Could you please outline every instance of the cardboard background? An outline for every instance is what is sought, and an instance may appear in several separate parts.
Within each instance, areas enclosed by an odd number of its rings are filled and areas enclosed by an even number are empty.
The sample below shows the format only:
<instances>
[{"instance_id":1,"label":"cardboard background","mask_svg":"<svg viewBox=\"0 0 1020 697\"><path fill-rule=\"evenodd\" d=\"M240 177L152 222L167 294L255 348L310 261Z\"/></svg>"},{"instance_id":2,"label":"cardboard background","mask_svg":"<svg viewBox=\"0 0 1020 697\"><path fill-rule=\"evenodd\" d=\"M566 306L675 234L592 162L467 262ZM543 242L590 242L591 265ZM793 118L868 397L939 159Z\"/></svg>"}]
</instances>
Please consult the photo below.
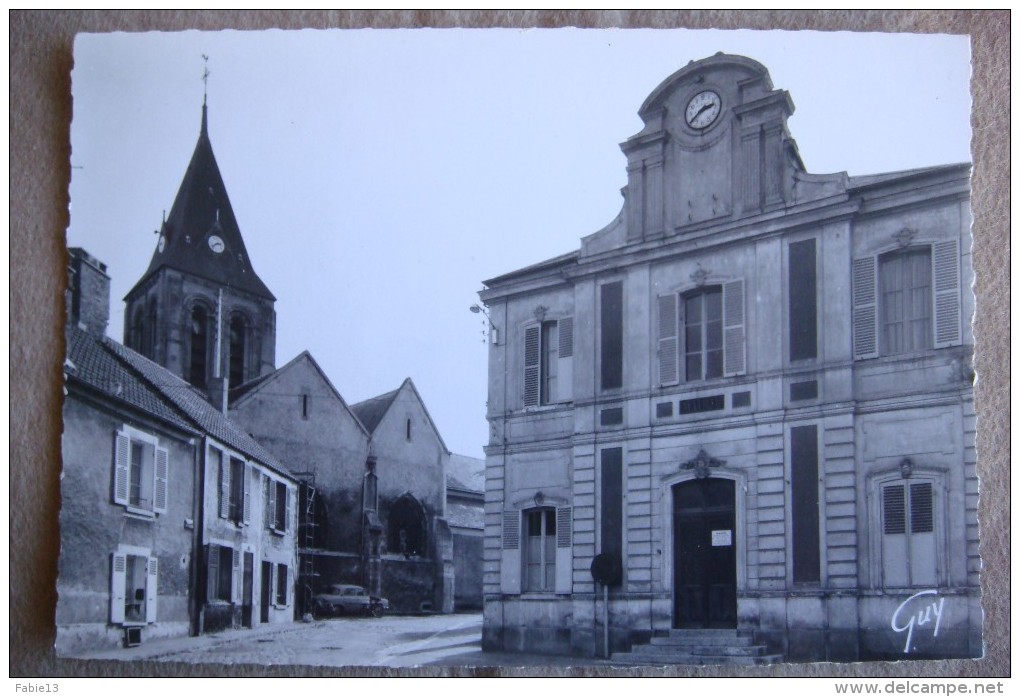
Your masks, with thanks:
<instances>
[{"instance_id":1,"label":"cardboard background","mask_svg":"<svg viewBox=\"0 0 1020 697\"><path fill-rule=\"evenodd\" d=\"M561 27L810 29L967 34L971 36L974 247L977 298L976 341L978 448L986 658L931 662L784 665L752 671L717 667L615 671L613 675L901 676L1008 676L1010 653L1009 402L1010 338L1009 213L1010 11L451 11L167 11L10 11L10 83L10 312L9 669L9 676L112 676L596 675L596 669L346 669L105 662L57 659L53 651L57 572L64 303L70 143L72 46L75 32L392 27Z\"/></svg>"}]
</instances>

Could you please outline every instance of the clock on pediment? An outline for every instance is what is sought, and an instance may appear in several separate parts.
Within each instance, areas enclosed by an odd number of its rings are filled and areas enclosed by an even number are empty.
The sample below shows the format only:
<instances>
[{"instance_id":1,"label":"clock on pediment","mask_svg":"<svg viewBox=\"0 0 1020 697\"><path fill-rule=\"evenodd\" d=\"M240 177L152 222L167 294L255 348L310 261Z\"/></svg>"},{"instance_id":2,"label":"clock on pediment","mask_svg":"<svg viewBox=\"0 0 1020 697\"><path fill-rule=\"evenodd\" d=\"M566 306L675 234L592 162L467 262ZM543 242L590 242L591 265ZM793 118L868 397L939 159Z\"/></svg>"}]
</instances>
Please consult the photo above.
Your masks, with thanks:
<instances>
[{"instance_id":1,"label":"clock on pediment","mask_svg":"<svg viewBox=\"0 0 1020 697\"><path fill-rule=\"evenodd\" d=\"M707 89L695 94L689 101L685 110L685 123L691 128L698 131L706 129L716 122L721 113L722 107L722 101L720 95L713 90Z\"/></svg>"}]
</instances>

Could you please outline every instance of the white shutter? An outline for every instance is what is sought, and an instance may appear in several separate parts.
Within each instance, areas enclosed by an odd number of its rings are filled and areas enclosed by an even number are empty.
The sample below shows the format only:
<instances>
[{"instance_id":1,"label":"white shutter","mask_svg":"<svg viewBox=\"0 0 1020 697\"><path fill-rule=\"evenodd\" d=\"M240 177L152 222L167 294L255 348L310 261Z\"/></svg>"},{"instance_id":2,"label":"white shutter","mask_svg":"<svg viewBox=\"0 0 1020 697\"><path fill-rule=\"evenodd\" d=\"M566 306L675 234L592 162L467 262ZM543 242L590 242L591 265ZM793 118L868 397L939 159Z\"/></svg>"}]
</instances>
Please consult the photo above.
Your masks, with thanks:
<instances>
[{"instance_id":1,"label":"white shutter","mask_svg":"<svg viewBox=\"0 0 1020 697\"><path fill-rule=\"evenodd\" d=\"M659 385L666 385L678 382L678 333L677 310L677 297L675 293L658 297L658 347Z\"/></svg>"},{"instance_id":2,"label":"white shutter","mask_svg":"<svg viewBox=\"0 0 1020 697\"><path fill-rule=\"evenodd\" d=\"M878 357L878 337L877 292L876 288L877 278L877 261L874 256L854 259L852 266L853 326L853 353L855 360Z\"/></svg>"},{"instance_id":3,"label":"white shutter","mask_svg":"<svg viewBox=\"0 0 1020 697\"><path fill-rule=\"evenodd\" d=\"M573 561L572 548L572 507L557 507L556 516L556 548L555 593L560 594L570 594L572 590L572 565Z\"/></svg>"},{"instance_id":4,"label":"white shutter","mask_svg":"<svg viewBox=\"0 0 1020 697\"><path fill-rule=\"evenodd\" d=\"M563 402L572 400L573 374L573 357L574 335L573 328L574 324L572 316L558 320L558 391L557 400Z\"/></svg>"},{"instance_id":5,"label":"white shutter","mask_svg":"<svg viewBox=\"0 0 1020 697\"><path fill-rule=\"evenodd\" d=\"M740 375L746 373L744 281L740 279L723 284L723 348L724 376L730 376Z\"/></svg>"},{"instance_id":6,"label":"white shutter","mask_svg":"<svg viewBox=\"0 0 1020 697\"><path fill-rule=\"evenodd\" d=\"M502 550L500 571L501 577L501 592L505 594L519 594L521 590L521 580L520 523L521 515L519 511L503 511Z\"/></svg>"},{"instance_id":7,"label":"white shutter","mask_svg":"<svg viewBox=\"0 0 1020 697\"><path fill-rule=\"evenodd\" d=\"M235 603L240 603L242 592L242 575L240 571L241 549L234 548L232 551L232 573L231 580L232 594L231 601Z\"/></svg>"},{"instance_id":8,"label":"white shutter","mask_svg":"<svg viewBox=\"0 0 1020 697\"><path fill-rule=\"evenodd\" d=\"M154 485L154 511L160 513L166 513L168 504L168 450L157 446L155 450Z\"/></svg>"},{"instance_id":9,"label":"white shutter","mask_svg":"<svg viewBox=\"0 0 1020 697\"><path fill-rule=\"evenodd\" d=\"M152 623L157 620L158 575L158 559L155 557L149 557L147 564L147 572L145 592L146 602L146 623Z\"/></svg>"},{"instance_id":10,"label":"white shutter","mask_svg":"<svg viewBox=\"0 0 1020 697\"><path fill-rule=\"evenodd\" d=\"M110 606L110 621L114 624L123 624L125 617L126 583L126 555L117 553L112 553L111 577Z\"/></svg>"},{"instance_id":11,"label":"white shutter","mask_svg":"<svg viewBox=\"0 0 1020 697\"><path fill-rule=\"evenodd\" d=\"M244 470L243 495L243 514L242 518L245 525L249 525L251 521L251 493L252 486L251 482L253 469L250 463L246 463Z\"/></svg>"},{"instance_id":12,"label":"white shutter","mask_svg":"<svg viewBox=\"0 0 1020 697\"><path fill-rule=\"evenodd\" d=\"M295 509L292 505L292 497L295 491L284 483L284 507L283 526L282 530L285 531L291 529L290 518L291 511Z\"/></svg>"},{"instance_id":13,"label":"white shutter","mask_svg":"<svg viewBox=\"0 0 1020 697\"><path fill-rule=\"evenodd\" d=\"M220 491L219 506L219 516L222 518L229 518L230 490L230 466L229 462L222 452L217 450L217 454L219 465L219 487Z\"/></svg>"},{"instance_id":14,"label":"white shutter","mask_svg":"<svg viewBox=\"0 0 1020 697\"><path fill-rule=\"evenodd\" d=\"M525 328L523 391L523 407L537 406L539 402L540 388L540 375L541 355L540 326L536 325Z\"/></svg>"},{"instance_id":15,"label":"white shutter","mask_svg":"<svg viewBox=\"0 0 1020 697\"><path fill-rule=\"evenodd\" d=\"M267 527L271 529L276 529L276 483L273 479L268 479Z\"/></svg>"},{"instance_id":16,"label":"white shutter","mask_svg":"<svg viewBox=\"0 0 1020 697\"><path fill-rule=\"evenodd\" d=\"M959 244L958 240L945 241L933 244L932 265L934 315L934 348L941 348L961 343L960 261Z\"/></svg>"},{"instance_id":17,"label":"white shutter","mask_svg":"<svg viewBox=\"0 0 1020 697\"><path fill-rule=\"evenodd\" d=\"M116 432L115 437L114 498L114 502L118 504L127 505L129 501L130 463L130 438L122 432Z\"/></svg>"}]
</instances>

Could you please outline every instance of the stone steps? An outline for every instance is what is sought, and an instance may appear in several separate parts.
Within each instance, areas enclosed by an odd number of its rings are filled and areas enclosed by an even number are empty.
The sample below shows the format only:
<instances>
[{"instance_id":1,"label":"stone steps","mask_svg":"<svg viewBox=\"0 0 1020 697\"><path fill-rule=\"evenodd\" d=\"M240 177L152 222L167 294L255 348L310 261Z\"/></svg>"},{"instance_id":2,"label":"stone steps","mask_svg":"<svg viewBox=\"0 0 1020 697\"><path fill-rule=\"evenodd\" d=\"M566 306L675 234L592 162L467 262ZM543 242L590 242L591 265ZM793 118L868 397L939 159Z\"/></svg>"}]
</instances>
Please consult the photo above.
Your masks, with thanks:
<instances>
[{"instance_id":1,"label":"stone steps","mask_svg":"<svg viewBox=\"0 0 1020 697\"><path fill-rule=\"evenodd\" d=\"M752 632L742 630L673 630L667 633L653 636L648 644L634 645L630 652L612 653L611 660L615 663L630 665L738 665L743 666L768 665L780 662L783 656L775 654L767 654L766 646L754 644Z\"/></svg>"}]
</instances>

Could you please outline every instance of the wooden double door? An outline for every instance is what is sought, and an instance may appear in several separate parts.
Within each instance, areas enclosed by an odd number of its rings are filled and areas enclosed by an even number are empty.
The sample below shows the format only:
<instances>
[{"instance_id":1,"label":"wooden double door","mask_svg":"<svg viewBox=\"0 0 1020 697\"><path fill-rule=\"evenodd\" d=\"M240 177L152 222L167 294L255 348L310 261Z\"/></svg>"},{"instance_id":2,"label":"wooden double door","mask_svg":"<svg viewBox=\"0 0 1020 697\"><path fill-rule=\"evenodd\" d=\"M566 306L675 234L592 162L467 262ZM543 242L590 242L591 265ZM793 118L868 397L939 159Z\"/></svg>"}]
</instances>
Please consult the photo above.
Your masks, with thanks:
<instances>
[{"instance_id":1,"label":"wooden double door","mask_svg":"<svg viewBox=\"0 0 1020 697\"><path fill-rule=\"evenodd\" d=\"M737 575L736 563L735 482L727 479L703 478L680 483L672 487L673 506L674 604L673 623L675 628L735 628L737 623L736 601Z\"/></svg>"}]
</instances>

